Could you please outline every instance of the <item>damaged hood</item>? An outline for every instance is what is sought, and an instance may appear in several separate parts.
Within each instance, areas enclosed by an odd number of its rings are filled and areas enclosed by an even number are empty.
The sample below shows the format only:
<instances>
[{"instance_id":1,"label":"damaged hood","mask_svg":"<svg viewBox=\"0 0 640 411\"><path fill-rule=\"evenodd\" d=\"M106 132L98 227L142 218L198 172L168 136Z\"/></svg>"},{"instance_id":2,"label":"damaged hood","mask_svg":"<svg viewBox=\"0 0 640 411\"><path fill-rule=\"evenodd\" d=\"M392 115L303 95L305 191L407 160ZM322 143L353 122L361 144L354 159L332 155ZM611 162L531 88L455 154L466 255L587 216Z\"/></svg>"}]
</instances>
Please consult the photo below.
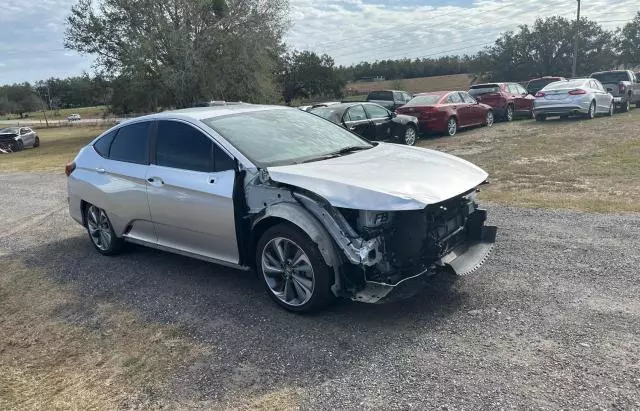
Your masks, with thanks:
<instances>
[{"instance_id":1,"label":"damaged hood","mask_svg":"<svg viewBox=\"0 0 640 411\"><path fill-rule=\"evenodd\" d=\"M294 165L271 167L267 167L271 180L294 186L310 191L322 197L335 207L379 211L416 210L454 197L472 189L487 179L488 175L484 170L460 158L437 151L393 144L380 143L373 148L330 159Z\"/></svg>"}]
</instances>

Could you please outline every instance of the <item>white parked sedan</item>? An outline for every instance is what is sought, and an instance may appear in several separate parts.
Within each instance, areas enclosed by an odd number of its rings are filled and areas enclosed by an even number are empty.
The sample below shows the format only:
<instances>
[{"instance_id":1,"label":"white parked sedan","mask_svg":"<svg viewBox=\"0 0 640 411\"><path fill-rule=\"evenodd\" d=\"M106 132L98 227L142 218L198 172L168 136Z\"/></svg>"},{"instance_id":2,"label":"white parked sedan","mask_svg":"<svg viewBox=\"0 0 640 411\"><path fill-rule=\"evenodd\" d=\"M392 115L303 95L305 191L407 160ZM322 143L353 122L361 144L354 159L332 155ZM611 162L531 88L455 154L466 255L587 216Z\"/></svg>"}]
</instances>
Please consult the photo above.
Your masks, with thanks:
<instances>
[{"instance_id":1,"label":"white parked sedan","mask_svg":"<svg viewBox=\"0 0 640 411\"><path fill-rule=\"evenodd\" d=\"M612 116L614 111L614 100L612 95L608 93L598 80L590 78L557 81L549 84L535 94L535 98L533 106L533 113L537 121L544 121L547 117L558 116L562 118L566 118L572 115L582 115L588 119L592 119L597 115L605 115Z\"/></svg>"},{"instance_id":2,"label":"white parked sedan","mask_svg":"<svg viewBox=\"0 0 640 411\"><path fill-rule=\"evenodd\" d=\"M100 254L113 255L121 250L124 242L136 243L241 269L255 269L270 296L285 309L298 312L313 310L339 296L372 303L417 293L430 275L445 268L462 275L472 272L484 262L495 241L496 227L485 227L486 212L476 204L477 187L486 181L488 173L462 159L435 151L392 144L371 143L333 123L301 110L271 106L240 105L179 110L141 117L115 126L82 149L73 162L66 166L70 215L87 229L92 244Z\"/></svg>"}]
</instances>

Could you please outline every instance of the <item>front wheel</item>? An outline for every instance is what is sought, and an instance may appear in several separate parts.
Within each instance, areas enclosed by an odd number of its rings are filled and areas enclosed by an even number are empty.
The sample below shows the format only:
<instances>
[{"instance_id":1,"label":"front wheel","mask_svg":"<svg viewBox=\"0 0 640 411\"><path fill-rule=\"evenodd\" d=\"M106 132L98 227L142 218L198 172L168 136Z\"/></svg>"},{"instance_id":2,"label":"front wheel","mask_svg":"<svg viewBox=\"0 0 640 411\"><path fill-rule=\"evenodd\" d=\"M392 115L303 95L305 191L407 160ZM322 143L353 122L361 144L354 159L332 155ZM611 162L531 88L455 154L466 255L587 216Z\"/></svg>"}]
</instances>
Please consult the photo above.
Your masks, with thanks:
<instances>
[{"instance_id":1,"label":"front wheel","mask_svg":"<svg viewBox=\"0 0 640 411\"><path fill-rule=\"evenodd\" d=\"M330 269L326 264L316 244L297 228L288 224L277 224L266 231L258 242L256 250L256 265L258 273L270 297L279 305L289 311L302 313L319 309L331 302L333 298L331 287L333 280L333 275Z\"/></svg>"},{"instance_id":2,"label":"front wheel","mask_svg":"<svg viewBox=\"0 0 640 411\"><path fill-rule=\"evenodd\" d=\"M24 149L24 145L23 141L19 140L16 140L12 145L12 151L14 152L21 151Z\"/></svg>"},{"instance_id":3,"label":"front wheel","mask_svg":"<svg viewBox=\"0 0 640 411\"><path fill-rule=\"evenodd\" d=\"M485 122L485 126L490 127L494 124L494 116L493 111L489 110L486 115Z\"/></svg>"},{"instance_id":4,"label":"front wheel","mask_svg":"<svg viewBox=\"0 0 640 411\"><path fill-rule=\"evenodd\" d=\"M416 145L415 144L417 138L417 134L416 129L412 126L408 125L405 132L404 139L404 144L410 146Z\"/></svg>"},{"instance_id":5,"label":"front wheel","mask_svg":"<svg viewBox=\"0 0 640 411\"><path fill-rule=\"evenodd\" d=\"M457 132L457 126L458 128L456 117L452 117L448 119L447 123L447 127L446 134L449 136L454 136Z\"/></svg>"}]
</instances>

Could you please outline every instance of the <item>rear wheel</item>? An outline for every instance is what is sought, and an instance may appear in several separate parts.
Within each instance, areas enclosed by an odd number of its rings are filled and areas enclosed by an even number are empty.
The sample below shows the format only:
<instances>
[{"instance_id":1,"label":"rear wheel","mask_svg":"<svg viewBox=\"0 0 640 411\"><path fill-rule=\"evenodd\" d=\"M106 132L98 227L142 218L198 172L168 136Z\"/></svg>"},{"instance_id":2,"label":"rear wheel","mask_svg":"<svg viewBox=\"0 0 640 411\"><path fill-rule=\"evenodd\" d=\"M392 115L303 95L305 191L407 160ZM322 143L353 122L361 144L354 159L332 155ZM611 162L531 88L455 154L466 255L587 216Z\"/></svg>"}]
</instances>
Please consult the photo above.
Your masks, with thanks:
<instances>
[{"instance_id":1,"label":"rear wheel","mask_svg":"<svg viewBox=\"0 0 640 411\"><path fill-rule=\"evenodd\" d=\"M446 135L450 136L454 136L457 132L458 125L455 117L450 117L447 122L447 126Z\"/></svg>"},{"instance_id":2,"label":"rear wheel","mask_svg":"<svg viewBox=\"0 0 640 411\"><path fill-rule=\"evenodd\" d=\"M490 127L494 124L494 115L492 110L489 110L486 115L485 122L485 126Z\"/></svg>"},{"instance_id":3,"label":"rear wheel","mask_svg":"<svg viewBox=\"0 0 640 411\"><path fill-rule=\"evenodd\" d=\"M39 147L40 143L39 137L37 136L36 136L34 141L33 148Z\"/></svg>"},{"instance_id":4,"label":"rear wheel","mask_svg":"<svg viewBox=\"0 0 640 411\"><path fill-rule=\"evenodd\" d=\"M609 107L607 114L607 116L611 117L612 115L613 117L614 111L614 105L613 101L612 101Z\"/></svg>"},{"instance_id":5,"label":"rear wheel","mask_svg":"<svg viewBox=\"0 0 640 411\"><path fill-rule=\"evenodd\" d=\"M408 125L405 132L404 139L404 144L411 146L415 145L416 140L417 138L417 134L416 130L413 126L409 125Z\"/></svg>"},{"instance_id":6,"label":"rear wheel","mask_svg":"<svg viewBox=\"0 0 640 411\"><path fill-rule=\"evenodd\" d=\"M96 206L89 204L85 209L85 219L87 231L94 247L99 252L104 255L116 255L122 251L125 242L122 239L117 237L104 210Z\"/></svg>"},{"instance_id":7,"label":"rear wheel","mask_svg":"<svg viewBox=\"0 0 640 411\"><path fill-rule=\"evenodd\" d=\"M595 118L596 112L596 105L595 101L592 101L589 107L589 109L586 116L587 119L591 119Z\"/></svg>"},{"instance_id":8,"label":"rear wheel","mask_svg":"<svg viewBox=\"0 0 640 411\"><path fill-rule=\"evenodd\" d=\"M620 111L623 112L628 112L630 109L631 108L630 101L626 100L628 101L623 102L620 107Z\"/></svg>"},{"instance_id":9,"label":"rear wheel","mask_svg":"<svg viewBox=\"0 0 640 411\"><path fill-rule=\"evenodd\" d=\"M505 115L504 117L505 121L510 122L513 120L514 116L514 109L513 105L509 104L506 109Z\"/></svg>"},{"instance_id":10,"label":"rear wheel","mask_svg":"<svg viewBox=\"0 0 640 411\"><path fill-rule=\"evenodd\" d=\"M297 228L287 224L278 224L268 229L262 236L258 242L256 250L256 265L258 273L270 297L280 306L290 311L297 312L308 312L319 309L332 301L334 297L331 288L333 281L333 275L330 269L326 264L316 244Z\"/></svg>"}]
</instances>

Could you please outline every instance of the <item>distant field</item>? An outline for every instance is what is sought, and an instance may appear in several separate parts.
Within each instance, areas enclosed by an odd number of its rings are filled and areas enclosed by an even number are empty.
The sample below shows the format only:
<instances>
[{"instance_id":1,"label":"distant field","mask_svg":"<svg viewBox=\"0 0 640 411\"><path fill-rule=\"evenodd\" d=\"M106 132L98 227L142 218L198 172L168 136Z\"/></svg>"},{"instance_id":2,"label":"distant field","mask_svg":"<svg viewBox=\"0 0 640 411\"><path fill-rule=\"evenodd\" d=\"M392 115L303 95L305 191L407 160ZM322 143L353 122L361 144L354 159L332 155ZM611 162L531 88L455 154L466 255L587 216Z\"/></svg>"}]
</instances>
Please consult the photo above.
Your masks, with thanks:
<instances>
[{"instance_id":1,"label":"distant field","mask_svg":"<svg viewBox=\"0 0 640 411\"><path fill-rule=\"evenodd\" d=\"M359 82L349 83L345 88L349 94L366 94L370 91L384 89L396 89L405 90L411 93L445 90L467 90L473 78L473 75L465 74L454 75L427 77L409 79L378 81L380 82Z\"/></svg>"},{"instance_id":2,"label":"distant field","mask_svg":"<svg viewBox=\"0 0 640 411\"><path fill-rule=\"evenodd\" d=\"M461 132L453 138L427 138L420 141L419 146L444 151L464 158L484 168L490 175L490 184L482 188L481 200L517 206L570 209L597 212L640 212L640 168L637 163L640 158L640 109L635 109L630 112L592 120L574 119L565 120L551 119L543 123L528 120L497 124L491 128L481 128Z\"/></svg>"},{"instance_id":3,"label":"distant field","mask_svg":"<svg viewBox=\"0 0 640 411\"><path fill-rule=\"evenodd\" d=\"M72 160L80 148L99 135L106 128L96 127L65 127L63 128L54 128L38 130L41 144L40 147L33 149L26 149L19 152L8 154L0 154L0 172L11 171L52 172L63 172L65 164Z\"/></svg>"},{"instance_id":4,"label":"distant field","mask_svg":"<svg viewBox=\"0 0 640 411\"><path fill-rule=\"evenodd\" d=\"M83 118L102 118L104 114L107 110L107 106L95 106L91 107L86 107L55 110L50 110L46 111L46 116L48 120L55 120L66 119L71 114L78 114ZM32 112L26 113L29 119L40 119L44 120L44 114L41 110L36 112ZM7 120L19 119L19 115L7 115L0 117L0 119Z\"/></svg>"}]
</instances>

